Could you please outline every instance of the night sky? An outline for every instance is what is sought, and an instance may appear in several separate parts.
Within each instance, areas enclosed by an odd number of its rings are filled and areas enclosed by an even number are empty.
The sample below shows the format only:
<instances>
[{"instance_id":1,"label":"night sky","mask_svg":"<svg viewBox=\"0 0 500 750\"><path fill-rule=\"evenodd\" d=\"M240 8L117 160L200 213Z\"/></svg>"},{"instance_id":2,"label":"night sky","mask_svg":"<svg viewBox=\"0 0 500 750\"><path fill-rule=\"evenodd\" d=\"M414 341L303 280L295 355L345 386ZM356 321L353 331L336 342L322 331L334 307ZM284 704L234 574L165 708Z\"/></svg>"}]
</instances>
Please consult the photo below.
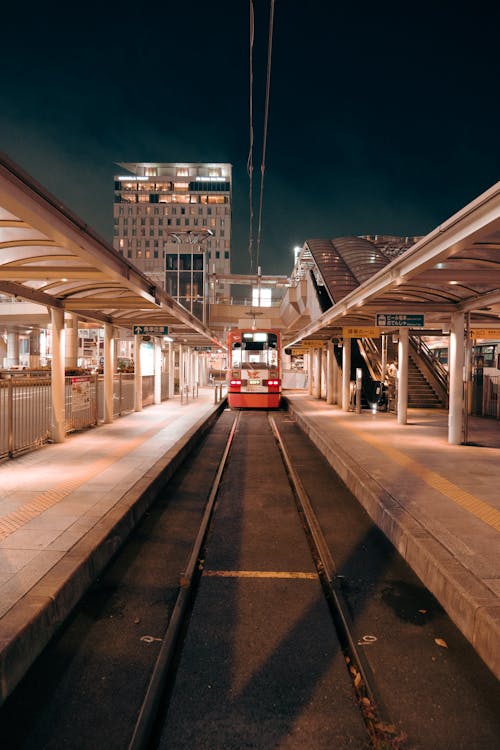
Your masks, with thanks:
<instances>
[{"instance_id":1,"label":"night sky","mask_svg":"<svg viewBox=\"0 0 500 750\"><path fill-rule=\"evenodd\" d=\"M261 255L263 273L290 273L294 248L308 238L381 233L423 235L500 179L500 105L499 4L442 2L396 3L337 3L332 0L276 0ZM2 13L2 52L0 98L0 148L111 243L113 179L119 161L220 161L233 163L233 272L248 272L248 179L246 169L249 145L248 84L248 0L192 0L188 2L89 4L58 6L12 3ZM269 7L271 0L255 0L254 93L254 206L257 214L261 156Z\"/></svg>"}]
</instances>

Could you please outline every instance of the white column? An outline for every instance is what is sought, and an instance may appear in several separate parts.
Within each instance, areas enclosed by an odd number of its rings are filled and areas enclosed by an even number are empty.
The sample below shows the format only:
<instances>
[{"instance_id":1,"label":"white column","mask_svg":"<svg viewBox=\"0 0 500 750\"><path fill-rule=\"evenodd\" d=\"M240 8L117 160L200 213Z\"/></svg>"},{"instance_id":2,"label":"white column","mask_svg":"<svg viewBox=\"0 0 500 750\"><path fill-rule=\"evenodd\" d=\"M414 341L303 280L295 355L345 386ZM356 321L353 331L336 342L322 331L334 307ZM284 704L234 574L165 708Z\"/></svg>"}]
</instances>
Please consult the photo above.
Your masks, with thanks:
<instances>
[{"instance_id":1,"label":"white column","mask_svg":"<svg viewBox=\"0 0 500 750\"><path fill-rule=\"evenodd\" d=\"M321 398L326 400L327 396L327 349L324 348L320 350L320 370L321 374L320 395Z\"/></svg>"},{"instance_id":2,"label":"white column","mask_svg":"<svg viewBox=\"0 0 500 750\"><path fill-rule=\"evenodd\" d=\"M173 398L175 391L175 351L173 343L169 341L168 348L169 346L168 357L168 398Z\"/></svg>"},{"instance_id":3,"label":"white column","mask_svg":"<svg viewBox=\"0 0 500 750\"><path fill-rule=\"evenodd\" d=\"M135 409L136 412L142 411L142 378L141 355L141 350L142 336L137 334L135 336L135 366L134 373Z\"/></svg>"},{"instance_id":4,"label":"white column","mask_svg":"<svg viewBox=\"0 0 500 750\"><path fill-rule=\"evenodd\" d=\"M450 444L457 445L461 444L462 440L463 396L464 341L464 329L465 319L463 313L456 313L452 315L449 346L449 405L448 428L448 441Z\"/></svg>"},{"instance_id":5,"label":"white column","mask_svg":"<svg viewBox=\"0 0 500 750\"><path fill-rule=\"evenodd\" d=\"M201 380L200 373L201 369L200 356L201 356L199 352L194 351L194 361L193 359L194 367L194 384L197 388L200 384L200 378Z\"/></svg>"},{"instance_id":6,"label":"white column","mask_svg":"<svg viewBox=\"0 0 500 750\"><path fill-rule=\"evenodd\" d=\"M52 413L52 438L55 443L60 443L64 441L65 437L65 346L64 313L63 309L54 309L53 307L50 311L51 315L52 331L52 352L51 375Z\"/></svg>"},{"instance_id":7,"label":"white column","mask_svg":"<svg viewBox=\"0 0 500 750\"><path fill-rule=\"evenodd\" d=\"M321 349L313 349L313 391L312 396L318 399L321 397Z\"/></svg>"},{"instance_id":8,"label":"white column","mask_svg":"<svg viewBox=\"0 0 500 750\"><path fill-rule=\"evenodd\" d=\"M312 349L307 352L308 374L308 389L309 395L313 395L314 375L314 364L313 351Z\"/></svg>"},{"instance_id":9,"label":"white column","mask_svg":"<svg viewBox=\"0 0 500 750\"><path fill-rule=\"evenodd\" d=\"M178 350L179 364L178 371L179 369L179 394L182 396L184 393L185 380L184 359L185 351L184 353L184 348L181 343Z\"/></svg>"},{"instance_id":10,"label":"white column","mask_svg":"<svg viewBox=\"0 0 500 750\"><path fill-rule=\"evenodd\" d=\"M327 404L334 404L334 364L333 364L335 357L334 358L333 342L329 341L327 345L326 368L327 368L326 379L326 400Z\"/></svg>"},{"instance_id":11,"label":"white column","mask_svg":"<svg viewBox=\"0 0 500 750\"><path fill-rule=\"evenodd\" d=\"M65 366L69 368L76 368L78 361L78 317L73 314L68 314L65 323Z\"/></svg>"},{"instance_id":12,"label":"white column","mask_svg":"<svg viewBox=\"0 0 500 750\"><path fill-rule=\"evenodd\" d=\"M161 346L159 341L155 337L154 342L154 401L153 399L154 404L161 404L161 375L162 367Z\"/></svg>"},{"instance_id":13,"label":"white column","mask_svg":"<svg viewBox=\"0 0 500 750\"><path fill-rule=\"evenodd\" d=\"M386 375L387 365L387 334L382 334L380 339L381 343L381 382L384 383Z\"/></svg>"},{"instance_id":14,"label":"white column","mask_svg":"<svg viewBox=\"0 0 500 750\"><path fill-rule=\"evenodd\" d=\"M333 395L334 403L341 406L342 380L342 373L341 368L338 363L337 357L335 355L335 348L333 354L333 379L334 383L333 388Z\"/></svg>"},{"instance_id":15,"label":"white column","mask_svg":"<svg viewBox=\"0 0 500 750\"><path fill-rule=\"evenodd\" d=\"M29 338L29 344L30 352L29 365L31 369L36 369L40 368L40 329L36 328L31 331Z\"/></svg>"},{"instance_id":16,"label":"white column","mask_svg":"<svg viewBox=\"0 0 500 750\"><path fill-rule=\"evenodd\" d=\"M7 335L7 368L19 365L19 334L16 332L9 332Z\"/></svg>"},{"instance_id":17,"label":"white column","mask_svg":"<svg viewBox=\"0 0 500 750\"><path fill-rule=\"evenodd\" d=\"M399 331L398 356L398 388L397 411L397 424L407 424L408 395L408 367L409 345L409 337L407 328L401 328Z\"/></svg>"},{"instance_id":18,"label":"white column","mask_svg":"<svg viewBox=\"0 0 500 750\"><path fill-rule=\"evenodd\" d=\"M108 424L113 422L113 396L114 348L113 327L110 323L105 323L104 328L104 423Z\"/></svg>"},{"instance_id":19,"label":"white column","mask_svg":"<svg viewBox=\"0 0 500 750\"><path fill-rule=\"evenodd\" d=\"M350 399L350 381L351 359L351 338L344 338L343 342L342 361L342 411L349 411Z\"/></svg>"}]
</instances>

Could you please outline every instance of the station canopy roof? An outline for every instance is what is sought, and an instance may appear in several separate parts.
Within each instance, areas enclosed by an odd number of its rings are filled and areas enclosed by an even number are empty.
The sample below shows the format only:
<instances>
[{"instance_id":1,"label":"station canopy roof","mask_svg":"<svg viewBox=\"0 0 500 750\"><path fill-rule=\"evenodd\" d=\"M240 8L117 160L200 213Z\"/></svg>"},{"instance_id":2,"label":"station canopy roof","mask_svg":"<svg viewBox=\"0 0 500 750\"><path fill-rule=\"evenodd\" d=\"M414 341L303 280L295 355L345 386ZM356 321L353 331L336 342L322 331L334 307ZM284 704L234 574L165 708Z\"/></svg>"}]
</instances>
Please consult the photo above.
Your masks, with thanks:
<instances>
[{"instance_id":1,"label":"station canopy roof","mask_svg":"<svg viewBox=\"0 0 500 750\"><path fill-rule=\"evenodd\" d=\"M0 152L0 294L10 295L52 308L61 308L76 315L83 321L97 321L131 329L134 325L167 326L173 339L191 346L198 345L219 347L220 343L200 320L192 315L132 264L124 258L75 215L3 154Z\"/></svg>"},{"instance_id":2,"label":"station canopy roof","mask_svg":"<svg viewBox=\"0 0 500 750\"><path fill-rule=\"evenodd\" d=\"M390 253L381 245L362 237L344 237L331 240L307 240L300 257L306 265L309 257L318 281L326 287L332 304L319 318L298 331L291 331L285 337L287 345L308 339L328 340L342 337L343 327L375 327L378 314L424 315L424 331L435 332L449 330L453 313L465 313L471 329L497 329L500 340L500 181L487 191L424 237L401 248L397 254Z\"/></svg>"}]
</instances>

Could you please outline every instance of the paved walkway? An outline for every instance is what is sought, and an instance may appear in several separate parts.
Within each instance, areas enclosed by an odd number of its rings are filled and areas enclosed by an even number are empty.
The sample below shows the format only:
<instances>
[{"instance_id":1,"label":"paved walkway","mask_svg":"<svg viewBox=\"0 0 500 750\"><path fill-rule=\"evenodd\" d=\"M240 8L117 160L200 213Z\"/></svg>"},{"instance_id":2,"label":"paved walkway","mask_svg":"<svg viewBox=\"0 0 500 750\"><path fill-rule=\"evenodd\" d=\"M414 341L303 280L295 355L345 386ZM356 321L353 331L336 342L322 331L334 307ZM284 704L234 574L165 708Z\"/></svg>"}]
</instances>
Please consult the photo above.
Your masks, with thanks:
<instances>
[{"instance_id":1,"label":"paved walkway","mask_svg":"<svg viewBox=\"0 0 500 750\"><path fill-rule=\"evenodd\" d=\"M213 388L199 390L199 398L181 406L178 397L121 418L108 425L69 436L63 444L51 445L0 464L0 704L46 644L58 626L126 537L148 505L160 481L165 482L188 452L198 433L216 412Z\"/></svg>"},{"instance_id":2,"label":"paved walkway","mask_svg":"<svg viewBox=\"0 0 500 750\"><path fill-rule=\"evenodd\" d=\"M9 694L74 605L112 556L147 507L161 480L165 482L188 451L207 420L216 416L212 389L201 389L199 399L182 406L177 398L117 420L112 424L70 436L62 445L52 445L0 464L0 703ZM304 427L360 501L444 607L496 675L500 677L500 422L481 419L479 433L476 422L471 425L470 440L491 447L451 446L447 443L447 413L438 411L409 410L409 425L399 426L392 414L346 413L300 392L287 392L291 407Z\"/></svg>"},{"instance_id":3,"label":"paved walkway","mask_svg":"<svg viewBox=\"0 0 500 750\"><path fill-rule=\"evenodd\" d=\"M408 425L397 425L395 415L346 412L301 392L287 392L290 407L303 427L374 520L444 607L457 625L496 675L500 676L500 422L490 419L471 419L469 438L476 445L454 446L447 443L447 411L408 409Z\"/></svg>"}]
</instances>

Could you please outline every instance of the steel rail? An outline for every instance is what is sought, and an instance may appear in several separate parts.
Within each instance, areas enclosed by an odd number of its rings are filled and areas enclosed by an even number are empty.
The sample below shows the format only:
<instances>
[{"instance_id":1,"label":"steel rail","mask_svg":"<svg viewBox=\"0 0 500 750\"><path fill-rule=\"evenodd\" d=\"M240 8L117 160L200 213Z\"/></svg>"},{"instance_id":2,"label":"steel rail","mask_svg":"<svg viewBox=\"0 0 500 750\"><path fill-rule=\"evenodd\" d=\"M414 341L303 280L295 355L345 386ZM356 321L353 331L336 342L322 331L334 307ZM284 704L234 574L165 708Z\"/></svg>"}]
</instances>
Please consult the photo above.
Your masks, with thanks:
<instances>
[{"instance_id":1,"label":"steel rail","mask_svg":"<svg viewBox=\"0 0 500 750\"><path fill-rule=\"evenodd\" d=\"M143 750L147 747L155 725L159 707L161 702L180 631L183 623L193 587L194 580L198 571L201 550L204 543L213 513L216 498L220 483L240 417L240 412L238 412L231 429L205 508L198 532L186 567L180 578L180 588L168 626L150 679L129 746L127 750Z\"/></svg>"},{"instance_id":2,"label":"steel rail","mask_svg":"<svg viewBox=\"0 0 500 750\"><path fill-rule=\"evenodd\" d=\"M387 710L377 689L375 677L363 651L358 648L356 639L353 634L354 629L348 608L340 589L341 577L337 573L333 558L307 493L293 465L273 415L268 414L268 419L280 450L297 503L299 511L305 522L308 533L319 562L317 564L318 574L327 593L338 636L349 659L347 663L351 677L354 677L354 687L359 696L368 700L369 706L364 700L362 713L369 732L375 739L375 747L377 747L377 736L380 732L376 725L387 727L391 725ZM361 681L357 683L355 677L356 671L360 673ZM374 718L369 718L367 714L372 714ZM354 672L349 668L354 667Z\"/></svg>"}]
</instances>

